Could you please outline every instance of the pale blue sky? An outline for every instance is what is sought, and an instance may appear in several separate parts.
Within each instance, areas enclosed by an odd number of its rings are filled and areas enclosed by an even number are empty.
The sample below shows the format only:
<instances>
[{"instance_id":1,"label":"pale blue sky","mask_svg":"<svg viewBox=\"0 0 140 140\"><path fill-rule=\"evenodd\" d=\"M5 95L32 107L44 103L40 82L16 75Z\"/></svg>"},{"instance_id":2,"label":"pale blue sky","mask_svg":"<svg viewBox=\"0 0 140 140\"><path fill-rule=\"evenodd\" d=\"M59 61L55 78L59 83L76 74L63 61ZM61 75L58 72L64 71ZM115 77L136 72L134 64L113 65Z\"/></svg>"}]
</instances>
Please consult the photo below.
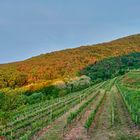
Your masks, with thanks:
<instances>
[{"instance_id":1,"label":"pale blue sky","mask_svg":"<svg viewBox=\"0 0 140 140\"><path fill-rule=\"evenodd\" d=\"M79 47L80 45L84 45L97 43L107 41L132 34L140 33L140 0L0 0L0 63L23 60L32 56L38 55L42 53L46 53L51 51L63 49L68 48Z\"/></svg>"}]
</instances>

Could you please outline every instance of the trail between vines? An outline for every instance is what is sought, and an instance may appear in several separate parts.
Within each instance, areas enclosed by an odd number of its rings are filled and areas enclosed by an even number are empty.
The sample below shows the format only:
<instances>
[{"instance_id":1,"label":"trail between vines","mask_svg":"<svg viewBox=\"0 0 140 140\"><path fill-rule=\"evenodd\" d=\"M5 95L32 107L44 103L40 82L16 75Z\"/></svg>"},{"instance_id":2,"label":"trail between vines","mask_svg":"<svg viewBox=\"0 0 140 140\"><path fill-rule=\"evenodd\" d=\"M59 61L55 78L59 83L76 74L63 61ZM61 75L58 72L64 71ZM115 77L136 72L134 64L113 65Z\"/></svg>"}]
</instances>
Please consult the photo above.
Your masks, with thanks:
<instances>
[{"instance_id":1,"label":"trail between vines","mask_svg":"<svg viewBox=\"0 0 140 140\"><path fill-rule=\"evenodd\" d=\"M135 137L139 137L140 139L140 131L132 121L132 120L128 111L124 103L120 93L119 92L116 87L117 86L113 86L113 88L112 88L115 94L115 98L117 111L118 117L120 123L117 123L118 133L118 137L123 138L131 139L130 138L130 137L135 138Z\"/></svg>"},{"instance_id":2,"label":"trail between vines","mask_svg":"<svg viewBox=\"0 0 140 140\"><path fill-rule=\"evenodd\" d=\"M84 129L84 125L88 117L93 110L95 110L96 107L98 103L101 99L101 98L103 95L103 93L99 93L101 94L95 98L97 99L93 100L93 102L88 106L87 107L85 112L83 112L83 114L81 116L80 120L76 121L71 129L71 131L70 129L67 135L66 133L66 137L65 135L64 140L77 140L81 139L88 140L89 138L87 134L87 132L85 128Z\"/></svg>"},{"instance_id":3,"label":"trail between vines","mask_svg":"<svg viewBox=\"0 0 140 140\"><path fill-rule=\"evenodd\" d=\"M95 123L95 127L93 128L92 129L90 133L91 137L90 139L93 140L111 140L126 139L128 140L132 138L140 138L140 130L136 127L132 121L125 105L120 94L117 89L116 86L113 86L110 92L108 92L106 100L104 103L103 108L98 114L98 116L95 116L98 118ZM114 109L115 107L115 121L113 127L111 124L111 110L110 112L111 104L111 94L114 94L114 98L115 104Z\"/></svg>"},{"instance_id":4,"label":"trail between vines","mask_svg":"<svg viewBox=\"0 0 140 140\"><path fill-rule=\"evenodd\" d=\"M109 113L110 115L110 94L112 93L108 92L106 94L106 99L103 103L98 113L97 114L97 115L94 122L93 127L92 126L90 132L91 138L89 139L98 140L108 140L109 138L113 138L114 136L113 132L110 131L110 125L111 125L110 121L111 123L110 118L111 120Z\"/></svg>"}]
</instances>

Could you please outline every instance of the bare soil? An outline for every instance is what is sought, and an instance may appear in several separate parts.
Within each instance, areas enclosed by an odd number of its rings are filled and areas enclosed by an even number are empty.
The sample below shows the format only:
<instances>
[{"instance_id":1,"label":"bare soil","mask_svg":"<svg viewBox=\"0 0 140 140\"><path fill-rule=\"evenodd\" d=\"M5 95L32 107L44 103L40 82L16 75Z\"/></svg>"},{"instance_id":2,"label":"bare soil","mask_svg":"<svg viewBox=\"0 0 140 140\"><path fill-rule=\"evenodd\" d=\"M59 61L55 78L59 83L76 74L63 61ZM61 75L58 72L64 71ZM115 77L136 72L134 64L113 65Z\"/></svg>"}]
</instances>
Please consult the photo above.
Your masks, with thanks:
<instances>
[{"instance_id":1,"label":"bare soil","mask_svg":"<svg viewBox=\"0 0 140 140\"><path fill-rule=\"evenodd\" d=\"M97 97L88 107L87 107L85 112L81 115L81 119L76 122L75 123L71 129L68 133L68 134L65 135L64 140L88 140L91 138L87 135L87 131L84 127L85 123L89 116L92 111L95 110L96 107L98 103L101 99L101 98L103 95L103 93L102 93L98 96Z\"/></svg>"}]
</instances>

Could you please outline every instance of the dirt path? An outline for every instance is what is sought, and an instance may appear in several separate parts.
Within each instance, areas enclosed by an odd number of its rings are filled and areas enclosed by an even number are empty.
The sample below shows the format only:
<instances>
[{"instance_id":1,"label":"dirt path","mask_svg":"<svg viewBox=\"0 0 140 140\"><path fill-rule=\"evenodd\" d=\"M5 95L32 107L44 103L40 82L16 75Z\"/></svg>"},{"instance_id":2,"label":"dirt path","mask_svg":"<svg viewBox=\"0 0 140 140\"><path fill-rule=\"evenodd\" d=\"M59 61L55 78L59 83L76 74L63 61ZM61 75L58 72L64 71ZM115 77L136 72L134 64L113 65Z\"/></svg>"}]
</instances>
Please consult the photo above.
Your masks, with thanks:
<instances>
[{"instance_id":1,"label":"dirt path","mask_svg":"<svg viewBox=\"0 0 140 140\"><path fill-rule=\"evenodd\" d=\"M136 138L140 138L140 130L136 127L132 121L125 105L120 94L117 89L116 86L113 86L110 92L107 93L107 95L106 100L102 106L102 108L97 114L95 123L90 133L91 137L90 139L93 140L131 140ZM114 98L115 106L114 104L114 109L115 121L112 127L111 122L111 105L112 97Z\"/></svg>"},{"instance_id":2,"label":"dirt path","mask_svg":"<svg viewBox=\"0 0 140 140\"><path fill-rule=\"evenodd\" d=\"M113 135L115 135L113 131L110 130L111 125L110 110L111 103L110 100L111 92L107 92L106 95L106 99L101 106L99 111L98 112L96 116L95 121L93 125L95 126L93 128L92 126L90 132L91 138L89 139L94 140L107 140L111 139L113 140L115 136Z\"/></svg>"},{"instance_id":3,"label":"dirt path","mask_svg":"<svg viewBox=\"0 0 140 140\"><path fill-rule=\"evenodd\" d=\"M104 94L105 93L101 93L86 109L85 113L81 116L81 119L74 123L73 127L72 127L70 131L69 129L69 133L65 135L64 140L88 140L90 139L88 135L87 136L87 132L85 128L84 129L84 125L88 117L93 110L95 110L96 107L98 103L101 99Z\"/></svg>"},{"instance_id":4,"label":"dirt path","mask_svg":"<svg viewBox=\"0 0 140 140\"><path fill-rule=\"evenodd\" d=\"M140 138L140 130L135 125L132 121L129 113L128 112L128 111L124 103L120 93L118 91L115 85L112 89L114 93L114 96L116 104L116 113L118 120L115 127L116 128L117 136L117 137L121 139L124 138L128 139L138 137Z\"/></svg>"},{"instance_id":5,"label":"dirt path","mask_svg":"<svg viewBox=\"0 0 140 140\"><path fill-rule=\"evenodd\" d=\"M63 140L63 129L66 124L68 115L71 113L69 112L72 112L76 110L86 101L94 95L90 95L87 99L84 100L73 108L71 109L62 116L52 123L50 127L49 125L46 129L45 127L42 131L41 130L39 136L33 136L35 137L31 140ZM95 93L94 94L95 96Z\"/></svg>"}]
</instances>

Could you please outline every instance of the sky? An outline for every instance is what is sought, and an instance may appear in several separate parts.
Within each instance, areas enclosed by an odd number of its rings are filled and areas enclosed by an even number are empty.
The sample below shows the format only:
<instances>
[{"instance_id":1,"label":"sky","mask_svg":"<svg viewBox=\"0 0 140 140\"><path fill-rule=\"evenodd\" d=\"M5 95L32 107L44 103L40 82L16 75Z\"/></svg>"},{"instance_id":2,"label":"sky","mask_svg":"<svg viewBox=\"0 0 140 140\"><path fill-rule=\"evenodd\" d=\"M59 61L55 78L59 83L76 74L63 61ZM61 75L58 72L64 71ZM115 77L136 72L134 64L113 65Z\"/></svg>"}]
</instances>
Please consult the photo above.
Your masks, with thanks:
<instances>
[{"instance_id":1,"label":"sky","mask_svg":"<svg viewBox=\"0 0 140 140\"><path fill-rule=\"evenodd\" d=\"M82 45L94 44L104 42L110 41L128 35L140 33L140 0L0 0L0 63L6 63L10 62L23 60L40 54L63 49L70 48L78 47Z\"/></svg>"}]
</instances>

